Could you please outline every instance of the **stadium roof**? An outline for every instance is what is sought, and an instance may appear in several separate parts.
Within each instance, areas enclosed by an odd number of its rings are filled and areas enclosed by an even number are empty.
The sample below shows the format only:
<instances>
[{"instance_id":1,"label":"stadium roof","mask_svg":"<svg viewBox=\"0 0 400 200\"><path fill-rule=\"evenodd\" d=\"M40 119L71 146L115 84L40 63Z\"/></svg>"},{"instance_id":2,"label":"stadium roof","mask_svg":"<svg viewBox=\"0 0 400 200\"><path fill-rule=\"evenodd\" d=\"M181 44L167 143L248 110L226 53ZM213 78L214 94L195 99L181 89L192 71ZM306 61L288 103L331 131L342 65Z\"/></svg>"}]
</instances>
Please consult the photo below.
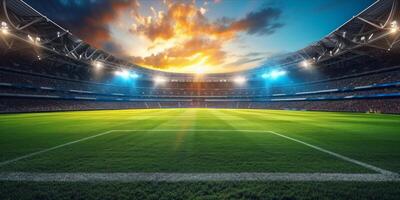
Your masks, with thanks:
<instances>
[{"instance_id":1,"label":"stadium roof","mask_svg":"<svg viewBox=\"0 0 400 200\"><path fill-rule=\"evenodd\" d=\"M399 30L400 16L399 1L395 0L378 0L372 5L350 20L321 40L296 52L282 55L272 58L267 64L256 69L245 72L250 76L251 76L271 66L278 66L284 68L300 67L301 63L305 61L308 63L320 66L329 66L340 62L353 60L361 56L376 56L381 54L394 53L398 53L400 37ZM37 11L22 0L4 0L1 5L2 13L1 20L5 22L10 29L10 33L8 37L1 36L2 40L8 47L14 51L27 51L22 46L28 43L34 43L38 50L31 51L37 55L39 59L47 59L51 60L55 63L73 63L77 65L87 66L95 62L100 62L110 68L126 68L133 69L139 73L147 75L158 74L177 78L190 79L195 75L189 74L179 74L155 71L143 68L125 60L118 58L102 50L94 48L51 20ZM212 74L206 76L211 77L231 76L238 73L238 72L226 74Z\"/></svg>"}]
</instances>

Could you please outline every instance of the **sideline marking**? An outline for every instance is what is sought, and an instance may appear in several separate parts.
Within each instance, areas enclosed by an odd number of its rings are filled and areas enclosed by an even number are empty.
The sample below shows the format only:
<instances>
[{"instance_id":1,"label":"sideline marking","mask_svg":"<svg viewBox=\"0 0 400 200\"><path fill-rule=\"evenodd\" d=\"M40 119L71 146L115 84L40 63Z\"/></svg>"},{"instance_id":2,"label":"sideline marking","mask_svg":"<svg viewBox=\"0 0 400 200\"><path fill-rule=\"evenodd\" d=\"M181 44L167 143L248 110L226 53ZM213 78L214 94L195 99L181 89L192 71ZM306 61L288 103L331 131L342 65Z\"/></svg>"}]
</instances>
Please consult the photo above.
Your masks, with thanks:
<instances>
[{"instance_id":1,"label":"sideline marking","mask_svg":"<svg viewBox=\"0 0 400 200\"><path fill-rule=\"evenodd\" d=\"M328 154L338 158L352 163L363 167L374 171L385 175L397 175L397 173L392 172L375 166L356 160L342 155L328 150L322 148L308 143L304 142L300 140L289 137L290 136L283 135L273 131L267 131L273 134L287 139L293 141L307 146L314 149Z\"/></svg>"},{"instance_id":2,"label":"sideline marking","mask_svg":"<svg viewBox=\"0 0 400 200\"><path fill-rule=\"evenodd\" d=\"M213 181L281 181L300 182L317 181L321 182L334 181L371 182L400 182L400 176L390 176L382 174L355 174L333 173L41 173L7 172L5 173L0 173L0 181L16 181L45 182L190 182Z\"/></svg>"},{"instance_id":3,"label":"sideline marking","mask_svg":"<svg viewBox=\"0 0 400 200\"><path fill-rule=\"evenodd\" d=\"M304 145L314 149L328 154L338 158L374 171L384 175L397 177L398 175L397 173L386 170L366 163L353 159L331 151L322 148L285 135L283 135L273 131L255 130L220 130L204 129L198 130L194 129L166 130L154 130L150 129L144 130L130 130L111 130L95 135L84 138L63 144L53 147L32 153L13 159L2 162L0 162L0 167L4 166L17 161L35 156L41 154L54 150L70 145L84 141L115 132L142 132L140 131L147 132L179 132L184 131L207 132L227 132L231 131L236 132L245 132L266 133L270 133L275 135Z\"/></svg>"},{"instance_id":4,"label":"sideline marking","mask_svg":"<svg viewBox=\"0 0 400 200\"><path fill-rule=\"evenodd\" d=\"M35 152L9 160L1 162L0 163L0 167L7 165L11 163L16 162L20 160L28 158L41 154L54 150L70 145L84 141L97 137L108 134L114 132L114 130L110 130L110 131L103 132L99 134L91 136L77 140L63 144L49 148Z\"/></svg>"}]
</instances>

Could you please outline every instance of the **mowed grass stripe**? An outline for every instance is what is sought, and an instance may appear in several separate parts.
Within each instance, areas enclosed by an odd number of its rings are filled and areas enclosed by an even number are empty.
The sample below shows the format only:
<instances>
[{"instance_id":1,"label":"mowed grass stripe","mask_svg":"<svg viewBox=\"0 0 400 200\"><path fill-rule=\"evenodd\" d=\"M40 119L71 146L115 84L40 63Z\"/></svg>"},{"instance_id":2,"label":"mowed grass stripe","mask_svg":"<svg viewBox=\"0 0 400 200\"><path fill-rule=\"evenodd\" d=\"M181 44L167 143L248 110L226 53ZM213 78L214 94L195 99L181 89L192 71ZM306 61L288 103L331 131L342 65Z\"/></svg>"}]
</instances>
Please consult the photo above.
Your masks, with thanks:
<instances>
[{"instance_id":1,"label":"mowed grass stripe","mask_svg":"<svg viewBox=\"0 0 400 200\"><path fill-rule=\"evenodd\" d=\"M379 173L390 175L397 175L396 173L359 161L354 159L320 147L286 135L279 133L275 131L265 131L286 139L299 143L316 150L330 155L342 160L355 164ZM237 111L227 110L217 111L219 110L214 110L211 112L223 112L218 116L226 118L230 119L228 120L232 125L236 125L241 128L249 127L250 128L254 128L258 127L263 128L263 126L260 126L260 123L257 123L257 119L255 119L254 115L250 115L246 116L241 114L244 112L247 114L249 114L249 110L241 111L242 110ZM258 131L254 131L250 130L249 132L258 132ZM243 125L248 125L244 127Z\"/></svg>"},{"instance_id":2,"label":"mowed grass stripe","mask_svg":"<svg viewBox=\"0 0 400 200\"><path fill-rule=\"evenodd\" d=\"M359 161L342 155L325 149L319 147L293 138L289 137L273 131L269 131L269 132L279 136L293 141L307 146L309 147L328 154L338 158L355 164L366 168L385 175L392 175L396 176L397 174L393 172L386 170L380 168L369 164L365 163Z\"/></svg>"},{"instance_id":3,"label":"mowed grass stripe","mask_svg":"<svg viewBox=\"0 0 400 200\"><path fill-rule=\"evenodd\" d=\"M220 110L227 115L232 115L254 123L236 123L235 126L240 129L246 129L251 127L260 129L267 126L272 130L291 137L341 154L369 164L400 173L400 133L400 116L392 115L381 115L353 113L308 112L298 111L252 110Z\"/></svg>"},{"instance_id":4,"label":"mowed grass stripe","mask_svg":"<svg viewBox=\"0 0 400 200\"><path fill-rule=\"evenodd\" d=\"M77 140L63 144L53 147L39 151L35 152L19 157L9 160L1 162L0 163L0 167L16 162L21 160L29 158L35 156L51 151L74 144L81 142L101 136L114 132L112 131L108 131L95 135L91 136Z\"/></svg>"},{"instance_id":5,"label":"mowed grass stripe","mask_svg":"<svg viewBox=\"0 0 400 200\"><path fill-rule=\"evenodd\" d=\"M99 159L87 168L96 169L109 166L114 167L125 157L124 161L118 169L128 170L123 163L136 164L129 161L136 156L136 152L124 152L125 145L118 146L124 141L133 150L151 148L156 150L159 143L166 144L158 151L162 153L167 152L166 160L171 159L178 164L186 164L180 160L190 160L199 155L204 155L202 162L206 166L213 162L219 162L225 158L229 158L239 151L246 150L239 159L235 160L232 165L239 163L238 168L250 159L257 171L265 172L265 163L276 163L268 166L274 170L287 161L278 158L285 156L297 161L302 161L301 165L318 165L313 169L324 168L328 171L333 168L351 172L367 172L362 169L346 166L352 164L337 166L337 161L332 162L328 155L318 155L316 160L311 159L316 154L300 145L294 145L289 141L248 133L220 134L189 132L180 135L172 134L161 134L150 131L154 129L187 129L191 127L195 129L237 129L278 130L286 135L352 157L356 155L358 159L360 153L354 154L362 149L363 155L361 161L385 168L398 170L399 161L395 159L399 156L399 149L396 143L399 139L395 132L399 129L396 116L372 115L331 113L302 112L253 110L232 110L191 109L170 109L160 110L96 111L92 112L40 114L36 119L32 113L25 118L20 115L9 120L0 115L0 128L2 137L0 141L2 155L14 158L16 154L20 156L25 152L35 150L41 150L53 146L62 140L67 142L74 138L80 138L96 134L95 130L126 129L145 129L145 135L137 136L122 134L97 138L78 145L73 145L64 150L66 155L73 161L82 147L94 152L89 155ZM56 166L45 157L49 156L61 162L63 158L58 154L61 149L51 153L47 153L42 158L35 158L36 162L43 161L51 166ZM94 166L103 163L101 153L109 153L107 158L116 161L115 165L106 165ZM15 169L29 168L29 162L17 163L21 165ZM367 144L378 143L369 149L360 145L361 141ZM145 159L146 153L140 154L145 162L152 163L150 158ZM210 148L221 152L205 155ZM256 156L262 157L260 165L254 161ZM33 126L34 122L40 123L51 121L37 126ZM197 164L189 162L188 168ZM149 169L154 169L154 165L148 165ZM244 168L250 169L249 165L244 164ZM101 150L108 143L107 150ZM318 163L322 157L325 163ZM374 117L378 123L372 124ZM385 130L380 134L377 129ZM365 119L367 123L359 123ZM85 155L80 160L86 160ZM351 149L351 143L355 144ZM168 168L162 165L162 169ZM294 170L295 166L289 166ZM373 159L374 163L368 162Z\"/></svg>"},{"instance_id":6,"label":"mowed grass stripe","mask_svg":"<svg viewBox=\"0 0 400 200\"><path fill-rule=\"evenodd\" d=\"M115 130L110 134L95 138L82 144L76 144L72 146L65 145L63 149L51 148L54 152L43 151L44 155L38 156L3 167L2 171L27 171L50 172L63 172L67 171L78 172L186 172L349 172L368 172L368 171L326 155L302 145L296 144L291 141L273 135L267 131L247 130L180 130ZM195 142L191 142L180 149L175 149L176 136L182 133L190 135L196 135ZM228 137L232 142L226 142ZM248 141L252 137L252 141Z\"/></svg>"},{"instance_id":7,"label":"mowed grass stripe","mask_svg":"<svg viewBox=\"0 0 400 200\"><path fill-rule=\"evenodd\" d=\"M173 115L177 111L165 110L152 110L150 113L149 110L128 110L126 111L98 111L76 112L45 113L29 114L0 115L0 162L8 160L45 149L49 148L94 135L107 131L117 129L130 129L134 128L151 129L171 119L168 115Z\"/></svg>"}]
</instances>

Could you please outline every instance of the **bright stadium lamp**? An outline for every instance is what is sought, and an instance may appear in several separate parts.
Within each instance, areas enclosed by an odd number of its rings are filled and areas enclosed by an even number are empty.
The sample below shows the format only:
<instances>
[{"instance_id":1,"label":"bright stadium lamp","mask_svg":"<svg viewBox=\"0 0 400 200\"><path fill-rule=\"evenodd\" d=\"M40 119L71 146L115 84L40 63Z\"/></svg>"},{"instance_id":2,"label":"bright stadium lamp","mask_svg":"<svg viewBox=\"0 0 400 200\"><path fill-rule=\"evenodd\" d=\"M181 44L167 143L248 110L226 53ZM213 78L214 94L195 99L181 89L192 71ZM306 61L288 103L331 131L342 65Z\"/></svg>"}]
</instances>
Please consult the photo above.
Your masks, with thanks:
<instances>
[{"instance_id":1,"label":"bright stadium lamp","mask_svg":"<svg viewBox=\"0 0 400 200\"><path fill-rule=\"evenodd\" d=\"M122 72L118 70L119 71L115 71L114 73L116 76L120 76L122 73Z\"/></svg>"},{"instance_id":2,"label":"bright stadium lamp","mask_svg":"<svg viewBox=\"0 0 400 200\"><path fill-rule=\"evenodd\" d=\"M128 70L119 70L115 72L115 75L118 76L125 78L129 78L130 74Z\"/></svg>"},{"instance_id":3,"label":"bright stadium lamp","mask_svg":"<svg viewBox=\"0 0 400 200\"><path fill-rule=\"evenodd\" d=\"M391 21L390 28L390 33L394 33L393 34L398 32L399 30L399 28L397 24L397 21L393 21L392 23Z\"/></svg>"},{"instance_id":4,"label":"bright stadium lamp","mask_svg":"<svg viewBox=\"0 0 400 200\"><path fill-rule=\"evenodd\" d=\"M41 39L42 38L38 37L33 38L31 35L27 34L29 35L27 36L30 42L36 45L39 45L41 41Z\"/></svg>"},{"instance_id":5,"label":"bright stadium lamp","mask_svg":"<svg viewBox=\"0 0 400 200\"><path fill-rule=\"evenodd\" d=\"M311 62L309 60L305 60L301 62L300 65L301 66L304 68L309 68L311 66Z\"/></svg>"},{"instance_id":6,"label":"bright stadium lamp","mask_svg":"<svg viewBox=\"0 0 400 200\"><path fill-rule=\"evenodd\" d=\"M1 22L1 28L0 26L1 32L2 34L7 35L9 32L8 24L5 22Z\"/></svg>"},{"instance_id":7,"label":"bright stadium lamp","mask_svg":"<svg viewBox=\"0 0 400 200\"><path fill-rule=\"evenodd\" d=\"M267 79L274 79L278 78L287 74L287 71L281 70L274 70L268 73L264 73L262 76L262 78Z\"/></svg>"},{"instance_id":8,"label":"bright stadium lamp","mask_svg":"<svg viewBox=\"0 0 400 200\"><path fill-rule=\"evenodd\" d=\"M262 73L262 78L266 79L270 77L270 74L268 73L264 73L263 75Z\"/></svg>"},{"instance_id":9,"label":"bright stadium lamp","mask_svg":"<svg viewBox=\"0 0 400 200\"><path fill-rule=\"evenodd\" d=\"M27 36L29 40L33 43L34 43L34 40L32 36L28 34L28 36Z\"/></svg>"},{"instance_id":10,"label":"bright stadium lamp","mask_svg":"<svg viewBox=\"0 0 400 200\"><path fill-rule=\"evenodd\" d=\"M233 80L236 84L241 85L245 84L247 80L246 79L245 77L239 76L237 78L236 76Z\"/></svg>"},{"instance_id":11,"label":"bright stadium lamp","mask_svg":"<svg viewBox=\"0 0 400 200\"><path fill-rule=\"evenodd\" d=\"M120 76L124 78L128 78L130 75L129 71L127 70L122 70L120 74Z\"/></svg>"},{"instance_id":12,"label":"bright stadium lamp","mask_svg":"<svg viewBox=\"0 0 400 200\"><path fill-rule=\"evenodd\" d=\"M154 76L153 82L154 80L154 83L158 85L159 84L165 84L167 81L167 79L163 77L159 76L155 77Z\"/></svg>"},{"instance_id":13,"label":"bright stadium lamp","mask_svg":"<svg viewBox=\"0 0 400 200\"><path fill-rule=\"evenodd\" d=\"M285 71L280 71L276 70L278 71L273 71L270 73L270 77L274 79L279 77L282 76L286 75L287 72Z\"/></svg>"},{"instance_id":14,"label":"bright stadium lamp","mask_svg":"<svg viewBox=\"0 0 400 200\"><path fill-rule=\"evenodd\" d=\"M96 69L100 69L104 67L104 64L103 63L98 61L94 61L92 64Z\"/></svg>"},{"instance_id":15,"label":"bright stadium lamp","mask_svg":"<svg viewBox=\"0 0 400 200\"><path fill-rule=\"evenodd\" d=\"M139 75L133 72L132 74L131 72L129 76L134 79L138 78L139 76Z\"/></svg>"}]
</instances>

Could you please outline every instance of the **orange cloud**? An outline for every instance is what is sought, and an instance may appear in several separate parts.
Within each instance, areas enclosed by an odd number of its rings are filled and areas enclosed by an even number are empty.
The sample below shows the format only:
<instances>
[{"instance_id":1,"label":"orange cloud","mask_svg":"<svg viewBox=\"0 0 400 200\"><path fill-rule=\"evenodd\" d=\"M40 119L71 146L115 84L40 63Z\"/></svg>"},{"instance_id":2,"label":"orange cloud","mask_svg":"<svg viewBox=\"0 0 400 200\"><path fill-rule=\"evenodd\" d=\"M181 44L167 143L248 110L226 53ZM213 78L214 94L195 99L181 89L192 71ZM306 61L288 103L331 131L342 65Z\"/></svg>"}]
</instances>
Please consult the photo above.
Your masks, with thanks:
<instances>
[{"instance_id":1,"label":"orange cloud","mask_svg":"<svg viewBox=\"0 0 400 200\"><path fill-rule=\"evenodd\" d=\"M153 7L145 8L141 7L139 0L105 0L107 6L102 6L101 10L97 10L89 15L86 19L86 26L81 28L79 35L90 44L96 47L111 51L115 54L130 59L135 63L150 68L178 72L192 72L199 67L207 68L207 72L225 71L222 69L231 64L245 65L243 63L228 57L228 53L224 49L224 45L238 38L240 33L249 34L270 34L283 25L276 22L281 14L280 10L272 8L265 8L258 11L249 13L243 18L238 20L225 18L212 21L207 18L208 8L206 2L201 6L197 6L195 1L183 1L163 0L164 9L157 10ZM133 55L131 50L126 46L125 42L112 37L110 34L110 26L116 26L116 24L122 24L121 28L128 27L131 38L145 40L143 48L146 52L142 51L141 56ZM145 16L140 13L144 9L149 9L149 15ZM127 25L126 16L129 16L132 24ZM233 67L240 69L241 65ZM221 1L214 1L215 4Z\"/></svg>"},{"instance_id":2,"label":"orange cloud","mask_svg":"<svg viewBox=\"0 0 400 200\"><path fill-rule=\"evenodd\" d=\"M205 12L205 8L199 8L192 4L177 3L169 5L167 13L159 12L158 16L149 16L147 17L139 16L135 18L137 23L131 31L132 33L146 36L150 40L154 41L158 39L163 40L167 40L181 35L194 36L202 35L203 36L223 38L225 40L230 39L235 36L236 33L247 28L246 27L245 22L239 22L227 24L230 20L221 20L217 22L210 23L204 14Z\"/></svg>"},{"instance_id":3,"label":"orange cloud","mask_svg":"<svg viewBox=\"0 0 400 200\"><path fill-rule=\"evenodd\" d=\"M238 33L257 34L270 34L283 25L276 22L281 14L279 10L272 8L265 8L257 12L250 13L244 18L239 20L235 20L223 18L214 22L210 22L205 15L208 9L202 7L198 7L193 3L173 3L170 1L166 1L167 9L165 13L162 11L155 11L152 7L153 16L146 16L135 15L135 23L129 31L134 35L138 35L147 38L151 44L147 50L157 49L162 51L143 57L134 57L133 61L140 65L152 68L180 72L193 72L194 68L200 65L204 67L213 68L222 67L226 66L225 62L233 63L237 63L226 58L227 54L223 49L224 44L238 37ZM172 41L174 43L172 47L169 45ZM213 69L210 71L219 71Z\"/></svg>"},{"instance_id":4,"label":"orange cloud","mask_svg":"<svg viewBox=\"0 0 400 200\"><path fill-rule=\"evenodd\" d=\"M193 70L193 66L200 63L204 65L213 65L217 66L225 59L226 53L221 50L222 46L221 42L214 40L210 40L206 38L196 37L191 39L173 47L166 50L158 54L142 58L140 57L135 57L134 62L147 67L170 70L185 72L189 72Z\"/></svg>"}]
</instances>

